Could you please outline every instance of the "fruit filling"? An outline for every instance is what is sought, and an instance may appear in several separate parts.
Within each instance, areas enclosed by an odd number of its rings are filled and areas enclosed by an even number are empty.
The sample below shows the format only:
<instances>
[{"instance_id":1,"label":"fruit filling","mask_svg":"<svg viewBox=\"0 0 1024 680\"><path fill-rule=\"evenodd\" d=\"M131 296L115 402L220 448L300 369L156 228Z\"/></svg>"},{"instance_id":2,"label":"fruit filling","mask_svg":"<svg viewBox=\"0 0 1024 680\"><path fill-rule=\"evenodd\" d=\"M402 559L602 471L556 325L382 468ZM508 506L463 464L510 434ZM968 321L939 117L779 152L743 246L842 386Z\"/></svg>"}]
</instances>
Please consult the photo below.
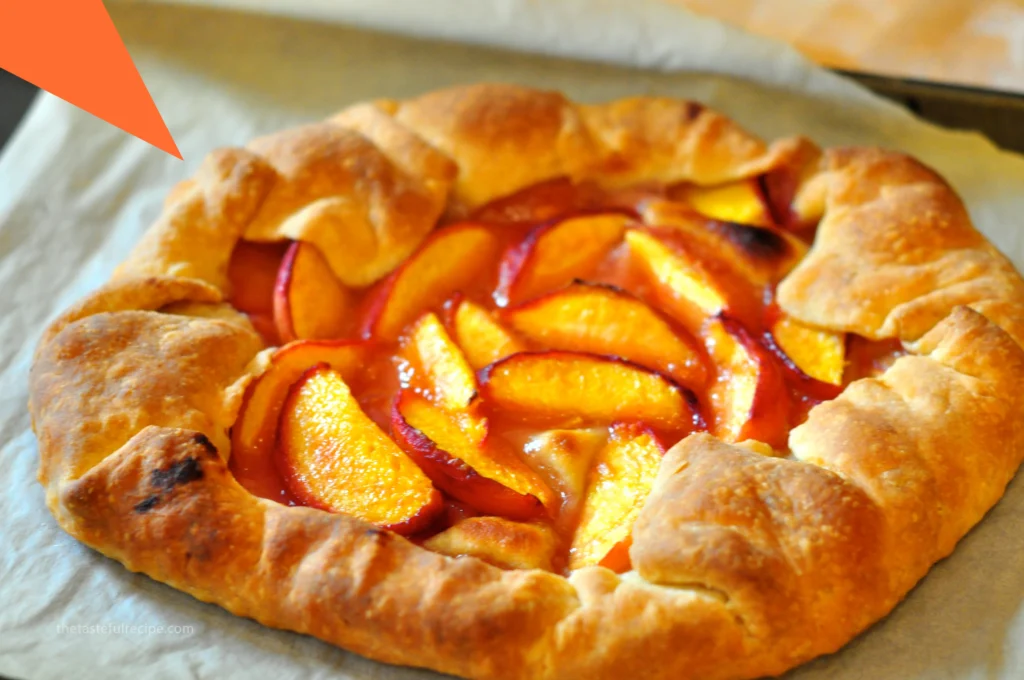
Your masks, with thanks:
<instances>
[{"instance_id":1,"label":"fruit filling","mask_svg":"<svg viewBox=\"0 0 1024 680\"><path fill-rule=\"evenodd\" d=\"M558 178L489 203L464 219L439 225L389 276L362 290L345 286L316 242L238 243L230 263L231 303L249 317L270 348L262 371L249 385L232 432L231 470L250 493L279 502L344 513L401 534L440 554L474 556L501 567L567 571L595 565L628 571L632 526L652 487L664 452L691 432L707 430L729 442L762 441L752 448L767 455L786 456L788 434L816 404L835 397L850 381L879 374L904 352L898 342L878 341L813 327L789 316L773 302L774 287L806 254L815 227L773 217L793 213L770 198L772 183L760 177L719 186L638 187L613 191Z\"/></svg>"}]
</instances>

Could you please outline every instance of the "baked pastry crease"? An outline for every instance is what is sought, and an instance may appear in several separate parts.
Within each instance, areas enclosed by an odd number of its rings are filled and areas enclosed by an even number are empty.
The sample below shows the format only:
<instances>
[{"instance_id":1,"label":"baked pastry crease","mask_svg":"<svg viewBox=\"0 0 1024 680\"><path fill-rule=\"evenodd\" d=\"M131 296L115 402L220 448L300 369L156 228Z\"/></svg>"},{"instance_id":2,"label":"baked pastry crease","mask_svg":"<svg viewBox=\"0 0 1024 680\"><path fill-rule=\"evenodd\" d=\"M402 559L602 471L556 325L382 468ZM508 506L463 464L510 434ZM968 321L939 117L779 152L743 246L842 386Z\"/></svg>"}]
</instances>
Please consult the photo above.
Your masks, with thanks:
<instances>
[{"instance_id":1,"label":"baked pastry crease","mask_svg":"<svg viewBox=\"0 0 1024 680\"><path fill-rule=\"evenodd\" d=\"M195 177L173 190L162 214L111 281L53 322L40 343L31 374L31 409L49 508L69 534L136 571L268 626L309 634L378 660L477 678L624 678L746 678L775 674L839 647L891 610L997 501L1024 457L1024 280L973 227L961 201L942 179L905 155L870 149L819 150L801 138L766 145L700 104L651 97L580 106L558 94L505 85L478 85L352 107L329 120L212 153ZM246 318L221 302L231 294L227 266L236 242L299 239L318 245L339 281L367 285L400 265L444 216L459 215L531 184L564 176L613 188L651 183L713 185L770 171L790 171L799 219L820 222L811 251L778 286L777 303L788 315L817 327L902 342L911 351L878 376L857 380L790 432L787 449L771 456L695 433L669 450L633 530L632 570L620 576L602 567L584 567L565 577L538 570L502 570L475 558L448 558L346 515L278 504L249 494L228 470L232 428L247 384L267 366L263 343Z\"/></svg>"}]
</instances>

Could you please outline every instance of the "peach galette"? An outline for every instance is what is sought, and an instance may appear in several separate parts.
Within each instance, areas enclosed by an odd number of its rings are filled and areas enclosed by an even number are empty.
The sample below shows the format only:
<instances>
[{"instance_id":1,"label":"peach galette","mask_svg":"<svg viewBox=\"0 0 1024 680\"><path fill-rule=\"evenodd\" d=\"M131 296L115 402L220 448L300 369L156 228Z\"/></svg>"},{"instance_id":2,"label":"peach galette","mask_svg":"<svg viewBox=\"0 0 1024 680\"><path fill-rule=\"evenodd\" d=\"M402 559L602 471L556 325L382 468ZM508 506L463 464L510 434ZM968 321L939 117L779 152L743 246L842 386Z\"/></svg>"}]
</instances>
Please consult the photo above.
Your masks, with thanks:
<instances>
[{"instance_id":1,"label":"peach galette","mask_svg":"<svg viewBox=\"0 0 1024 680\"><path fill-rule=\"evenodd\" d=\"M699 104L650 97L579 106L554 93L485 84L352 107L329 120L212 153L196 176L172 190L161 216L110 283L56 320L42 340L32 371L32 410L49 506L65 530L128 567L269 625L311 634L377 659L472 677L741 678L777 673L839 646L890 610L997 500L1023 457L1024 280L973 228L960 200L938 176L904 155L872 149L821 150L802 138L766 145Z\"/></svg>"}]
</instances>

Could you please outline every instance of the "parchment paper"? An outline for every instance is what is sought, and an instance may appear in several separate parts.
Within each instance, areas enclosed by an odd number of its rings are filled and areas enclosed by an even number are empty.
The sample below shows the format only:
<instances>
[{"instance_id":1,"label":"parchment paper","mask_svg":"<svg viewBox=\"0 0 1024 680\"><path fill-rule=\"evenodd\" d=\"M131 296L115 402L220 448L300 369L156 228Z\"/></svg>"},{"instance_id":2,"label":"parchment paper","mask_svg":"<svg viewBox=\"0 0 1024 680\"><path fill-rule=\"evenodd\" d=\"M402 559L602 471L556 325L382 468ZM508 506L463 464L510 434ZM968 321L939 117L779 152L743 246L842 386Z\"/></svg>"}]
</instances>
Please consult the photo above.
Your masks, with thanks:
<instances>
[{"instance_id":1,"label":"parchment paper","mask_svg":"<svg viewBox=\"0 0 1024 680\"><path fill-rule=\"evenodd\" d=\"M710 74L643 71L391 36L343 26L197 8L115 3L109 9L184 154L184 164L45 94L0 158L0 590L0 674L32 680L73 676L125 678L428 678L432 673L382 666L305 637L263 628L140 576L85 548L60 531L44 506L42 490L35 481L37 453L25 406L27 373L33 348L46 320L106 279L159 209L171 183L190 174L213 146L244 142L257 134L326 115L353 101L384 96L405 96L459 82L501 79L563 90L578 99L597 100L643 92L702 99L766 138L804 132L823 144L876 144L908 150L940 170L965 197L978 226L1021 266L1024 262L1024 159L998 151L977 135L942 132L805 62L790 50L656 3L506 0L306 0L292 4L279 0L262 8L379 27L665 70L698 69ZM998 506L891 616L833 656L813 663L790 676L802 680L881 678L1024 678L1024 487L1019 478Z\"/></svg>"},{"instance_id":2,"label":"parchment paper","mask_svg":"<svg viewBox=\"0 0 1024 680\"><path fill-rule=\"evenodd\" d=\"M834 67L912 78L950 82L1024 93L1024 4L1017 0L667 0L745 28L752 32L786 41L819 63Z\"/></svg>"}]
</instances>

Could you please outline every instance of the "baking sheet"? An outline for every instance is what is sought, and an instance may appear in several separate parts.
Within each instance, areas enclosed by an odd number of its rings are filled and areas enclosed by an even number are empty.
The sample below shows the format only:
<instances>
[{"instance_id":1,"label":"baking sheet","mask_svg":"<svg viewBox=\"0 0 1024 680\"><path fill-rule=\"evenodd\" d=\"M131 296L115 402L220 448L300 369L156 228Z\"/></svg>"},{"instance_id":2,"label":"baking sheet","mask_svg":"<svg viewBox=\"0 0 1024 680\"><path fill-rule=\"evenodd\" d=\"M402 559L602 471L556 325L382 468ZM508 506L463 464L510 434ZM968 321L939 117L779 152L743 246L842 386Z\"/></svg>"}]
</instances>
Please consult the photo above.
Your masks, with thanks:
<instances>
[{"instance_id":1,"label":"baking sheet","mask_svg":"<svg viewBox=\"0 0 1024 680\"><path fill-rule=\"evenodd\" d=\"M841 74L858 82L874 92L902 105L919 116L936 124L957 129L967 129L980 131L1002 148L1024 154L1024 95L936 82L895 78L860 72L836 71Z\"/></svg>"},{"instance_id":2,"label":"baking sheet","mask_svg":"<svg viewBox=\"0 0 1024 680\"><path fill-rule=\"evenodd\" d=\"M46 94L39 98L0 160L0 375L0 674L35 680L80 675L119 678L431 678L434 674L379 665L306 637L263 628L132 573L80 545L60 531L46 510L36 476L37 453L25 408L27 374L33 347L46 321L106 278L157 213L168 187L197 168L204 152L218 145L241 143L258 134L326 115L352 101L383 96L404 96L464 81L504 80L563 90L579 99L598 100L631 94L657 93L703 100L766 138L804 132L823 144L879 144L912 152L944 173L964 196L979 227L1021 266L1024 262L1024 159L997 150L978 135L942 132L797 57L794 52L656 3L607 1L437 0L429 4L397 0L263 2L262 7L379 28L390 23L407 32L480 41L658 69L645 71L386 35L356 28L191 7L112 3L109 9L186 159L180 162ZM997 507L892 615L837 654L812 663L790 677L801 680L853 680L863 678L1019 678L1024 676L1024 487L1018 478ZM681 68L703 69L707 74L662 72ZM724 77L729 72L758 82Z\"/></svg>"}]
</instances>

